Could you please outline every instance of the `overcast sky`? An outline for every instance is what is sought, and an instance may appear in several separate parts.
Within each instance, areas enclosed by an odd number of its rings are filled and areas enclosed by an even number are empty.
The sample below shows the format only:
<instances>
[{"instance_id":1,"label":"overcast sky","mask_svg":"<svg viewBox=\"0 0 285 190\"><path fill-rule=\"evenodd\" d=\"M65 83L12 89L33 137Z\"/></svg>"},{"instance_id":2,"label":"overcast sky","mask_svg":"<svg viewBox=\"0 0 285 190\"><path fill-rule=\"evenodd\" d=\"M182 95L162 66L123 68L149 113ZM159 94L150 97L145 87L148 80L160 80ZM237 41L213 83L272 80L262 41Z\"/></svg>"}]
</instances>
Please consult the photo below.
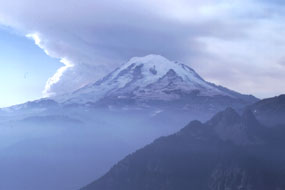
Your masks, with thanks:
<instances>
[{"instance_id":1,"label":"overcast sky","mask_svg":"<svg viewBox=\"0 0 285 190\"><path fill-rule=\"evenodd\" d=\"M46 74L36 77L33 81L40 81L36 87L31 87L30 91L43 92L43 96L55 95L72 91L98 79L132 57L150 54L160 54L171 60L178 60L192 67L207 80L240 92L254 95L261 98L280 94L285 92L285 3L280 0L162 0L53 0L46 1L31 0L0 0L0 30L5 28L4 33L13 31L16 40L23 41L28 46L32 43L43 51L18 52L19 54L28 53L36 55L30 62L25 60L16 62L21 65L11 69L7 69L13 61L8 59L0 60L0 68L2 73L10 73L27 72L37 64L42 66L37 70ZM1 45L5 47L11 42L0 32ZM34 95L26 95L25 99L31 99ZM8 101L0 94L1 101ZM11 49L7 54L16 54ZM3 75L0 83L5 80L5 75ZM39 84L43 86L39 89Z\"/></svg>"}]
</instances>

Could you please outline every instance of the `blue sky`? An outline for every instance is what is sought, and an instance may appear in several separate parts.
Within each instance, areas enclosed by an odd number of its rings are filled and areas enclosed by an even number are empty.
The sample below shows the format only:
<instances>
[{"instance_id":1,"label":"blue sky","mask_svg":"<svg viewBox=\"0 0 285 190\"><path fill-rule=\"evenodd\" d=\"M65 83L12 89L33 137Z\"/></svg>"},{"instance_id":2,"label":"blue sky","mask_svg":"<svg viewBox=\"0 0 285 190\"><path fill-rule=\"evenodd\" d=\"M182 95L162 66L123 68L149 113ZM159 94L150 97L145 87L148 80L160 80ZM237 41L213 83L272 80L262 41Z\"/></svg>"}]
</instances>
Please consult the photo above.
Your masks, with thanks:
<instances>
[{"instance_id":1,"label":"blue sky","mask_svg":"<svg viewBox=\"0 0 285 190\"><path fill-rule=\"evenodd\" d=\"M0 28L0 87L1 91L0 96L0 107L12 105L25 102L29 100L37 99L42 97L42 92L44 88L46 82L49 77L53 75L56 71L62 64L56 59L52 58L48 56L35 44L33 40L29 39L22 35L16 33L9 29Z\"/></svg>"},{"instance_id":2,"label":"blue sky","mask_svg":"<svg viewBox=\"0 0 285 190\"><path fill-rule=\"evenodd\" d=\"M264 98L285 93L284 83L285 79L285 5L283 1L275 0L152 0L67 0L63 1L55 0L44 1L34 0L0 0L0 27L6 26L0 32L1 95L0 106L14 104L41 97L43 91L45 96L53 96L71 92L83 86L100 78L132 57L150 54L159 54L171 60L177 60L186 64L193 68L206 80L242 93L255 95L260 98ZM25 73L29 73L25 79Z\"/></svg>"}]
</instances>

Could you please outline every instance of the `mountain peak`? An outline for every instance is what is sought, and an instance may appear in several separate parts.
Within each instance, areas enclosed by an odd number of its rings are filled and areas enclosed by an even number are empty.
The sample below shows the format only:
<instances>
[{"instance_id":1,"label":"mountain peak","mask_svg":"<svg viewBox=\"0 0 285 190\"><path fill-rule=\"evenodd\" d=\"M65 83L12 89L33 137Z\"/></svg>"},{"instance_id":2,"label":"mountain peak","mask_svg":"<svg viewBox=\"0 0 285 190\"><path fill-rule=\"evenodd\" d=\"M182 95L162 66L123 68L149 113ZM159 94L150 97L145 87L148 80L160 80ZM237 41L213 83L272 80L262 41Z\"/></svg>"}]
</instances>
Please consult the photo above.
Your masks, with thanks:
<instances>
[{"instance_id":1,"label":"mountain peak","mask_svg":"<svg viewBox=\"0 0 285 190\"><path fill-rule=\"evenodd\" d=\"M197 96L214 98L216 96L221 96L236 100L239 99L248 98L240 94L224 89L206 81L196 73L193 69L186 65L175 61L171 61L160 55L151 54L143 57L134 57L100 80L84 87L67 96L56 98L59 102L63 102L67 104L73 104L98 103L100 101L106 104L112 104L112 101L119 102L134 102L139 104L154 101L173 101L189 99L193 96Z\"/></svg>"},{"instance_id":2,"label":"mountain peak","mask_svg":"<svg viewBox=\"0 0 285 190\"><path fill-rule=\"evenodd\" d=\"M235 110L231 108L228 108L224 111L220 112L217 114L209 121L207 123L218 135L221 139L225 140L229 140L236 144L240 145L262 143L261 136L262 131L262 127L256 119L252 112L249 110L245 110L241 117Z\"/></svg>"},{"instance_id":3,"label":"mountain peak","mask_svg":"<svg viewBox=\"0 0 285 190\"><path fill-rule=\"evenodd\" d=\"M145 64L150 63L158 64L165 63L169 63L171 64L172 62L166 58L160 55L152 54L147 55L142 57L134 57L130 59L127 63L137 63L135 62L143 63L147 63Z\"/></svg>"},{"instance_id":4,"label":"mountain peak","mask_svg":"<svg viewBox=\"0 0 285 190\"><path fill-rule=\"evenodd\" d=\"M191 81L195 80L197 82L205 82L193 69L186 65L178 62L176 61L171 61L164 57L160 55L151 54L141 57L135 57L131 58L128 62L120 67L119 70L124 70L130 68L134 68L141 67L142 71L142 75L152 81L151 78L155 81L167 74L170 71L174 72L185 80L187 81Z\"/></svg>"},{"instance_id":5,"label":"mountain peak","mask_svg":"<svg viewBox=\"0 0 285 190\"><path fill-rule=\"evenodd\" d=\"M218 113L209 121L208 120L208 124L213 125L217 125L219 123L223 123L223 125L228 125L237 123L241 121L241 117L240 116L233 108L229 107L225 109L225 110Z\"/></svg>"}]
</instances>

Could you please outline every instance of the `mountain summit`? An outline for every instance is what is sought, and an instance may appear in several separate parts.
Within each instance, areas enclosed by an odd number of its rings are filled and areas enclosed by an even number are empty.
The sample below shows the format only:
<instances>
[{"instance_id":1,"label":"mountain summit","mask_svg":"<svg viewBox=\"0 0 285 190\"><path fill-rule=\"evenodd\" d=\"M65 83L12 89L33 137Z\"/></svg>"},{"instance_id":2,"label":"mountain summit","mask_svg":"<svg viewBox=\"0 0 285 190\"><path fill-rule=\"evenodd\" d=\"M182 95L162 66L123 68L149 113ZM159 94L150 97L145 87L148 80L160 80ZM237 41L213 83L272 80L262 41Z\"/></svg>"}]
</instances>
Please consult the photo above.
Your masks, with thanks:
<instances>
[{"instance_id":1,"label":"mountain summit","mask_svg":"<svg viewBox=\"0 0 285 190\"><path fill-rule=\"evenodd\" d=\"M105 77L93 84L90 84L68 95L55 98L60 102L67 104L77 103L76 104L96 103L113 104L110 102L139 103L145 103L151 101L167 101L188 100L194 97L207 97L211 98L218 97L225 97L228 99L243 101L245 103L251 103L257 100L251 96L243 95L220 86L215 85L206 81L196 73L193 69L186 65L178 62L171 61L159 55L148 55L144 57L136 57L132 58L126 63L109 74Z\"/></svg>"},{"instance_id":2,"label":"mountain summit","mask_svg":"<svg viewBox=\"0 0 285 190\"><path fill-rule=\"evenodd\" d=\"M23 104L4 109L4 114L21 116L22 119L28 116L56 114L60 115L70 113L73 118L75 113L83 114L87 111L89 113L96 110L133 112L135 110L149 117L154 117L158 120L171 116L176 115L176 120L182 121L181 126L188 122L189 118L205 121L218 112L228 107L232 107L239 111L259 100L251 95L244 95L221 86L218 86L205 80L191 68L184 64L175 61L171 61L160 55L148 55L143 57L134 57L98 81L87 85L69 94L52 97Z\"/></svg>"}]
</instances>

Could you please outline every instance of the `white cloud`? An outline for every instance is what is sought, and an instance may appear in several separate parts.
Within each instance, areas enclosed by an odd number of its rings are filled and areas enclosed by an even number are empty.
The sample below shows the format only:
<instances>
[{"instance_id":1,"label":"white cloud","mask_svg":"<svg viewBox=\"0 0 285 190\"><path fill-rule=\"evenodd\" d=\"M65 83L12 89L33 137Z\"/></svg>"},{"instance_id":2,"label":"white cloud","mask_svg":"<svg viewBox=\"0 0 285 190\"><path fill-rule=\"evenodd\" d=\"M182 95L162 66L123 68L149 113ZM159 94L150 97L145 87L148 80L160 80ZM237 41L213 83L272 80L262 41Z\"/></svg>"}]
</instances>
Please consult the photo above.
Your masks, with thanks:
<instances>
[{"instance_id":1,"label":"white cloud","mask_svg":"<svg viewBox=\"0 0 285 190\"><path fill-rule=\"evenodd\" d=\"M64 64L64 66L58 69L56 73L50 78L48 80L46 84L45 88L43 92L44 97L47 97L56 95L56 93L60 94L65 93L65 92L70 90L71 89L62 90L64 89L53 90L54 86L57 86L58 83L60 83L60 81L65 73L66 72L73 67L74 67L67 59L63 58L59 61ZM72 77L70 80L72 81Z\"/></svg>"},{"instance_id":2,"label":"white cloud","mask_svg":"<svg viewBox=\"0 0 285 190\"><path fill-rule=\"evenodd\" d=\"M58 70L47 82L44 94L48 96L72 91L101 77L132 56L140 56L151 53L161 54L171 59L176 59L187 62L200 72L206 78L236 90L261 96L273 95L282 92L284 78L282 74L285 70L283 65L284 39L283 8L277 0L273 4L266 1L244 0L179 0L175 1L169 0L159 0L155 1L149 0L108 0L104 1L96 0L85 0L81 1L73 0L60 1L54 0L47 1L29 0L14 0L8 1L0 0L0 23L22 31L50 56L57 58L63 63L63 67Z\"/></svg>"}]
</instances>

